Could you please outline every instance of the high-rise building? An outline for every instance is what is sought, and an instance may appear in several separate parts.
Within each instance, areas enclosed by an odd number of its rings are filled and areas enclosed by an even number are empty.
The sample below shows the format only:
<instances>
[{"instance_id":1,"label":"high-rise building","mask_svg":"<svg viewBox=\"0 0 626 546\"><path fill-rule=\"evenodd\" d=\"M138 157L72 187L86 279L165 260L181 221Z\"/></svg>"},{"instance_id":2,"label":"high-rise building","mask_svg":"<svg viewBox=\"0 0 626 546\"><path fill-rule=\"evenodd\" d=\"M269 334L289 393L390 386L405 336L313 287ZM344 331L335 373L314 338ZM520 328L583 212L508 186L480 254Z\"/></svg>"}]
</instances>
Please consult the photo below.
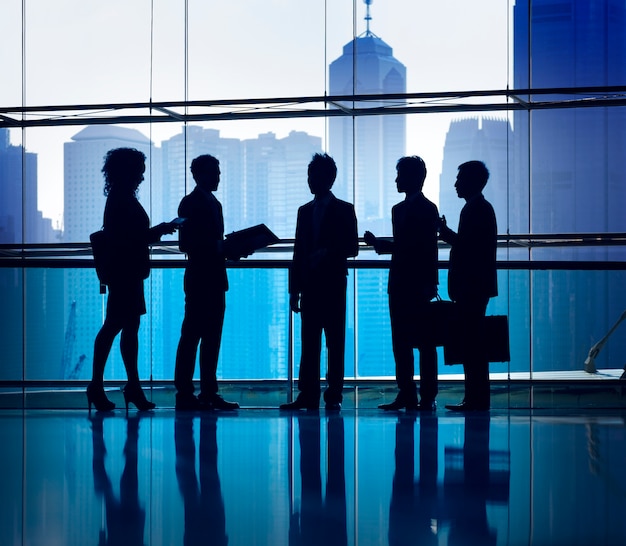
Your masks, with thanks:
<instances>
[{"instance_id":1,"label":"high-rise building","mask_svg":"<svg viewBox=\"0 0 626 546\"><path fill-rule=\"evenodd\" d=\"M38 208L37 192L38 188L37 154L27 151L21 146L15 146L10 144L8 128L0 128L0 243L38 243L57 242L58 232L53 231L51 220L43 217Z\"/></svg>"},{"instance_id":2,"label":"high-rise building","mask_svg":"<svg viewBox=\"0 0 626 546\"><path fill-rule=\"evenodd\" d=\"M329 121L329 152L337 162L338 174L333 191L338 197L354 203L358 220L359 234L368 229L378 235L391 235L391 207L401 199L394 182L396 161L405 154L406 138L406 121L404 115L388 116L332 117ZM329 89L331 95L406 93L406 67L393 56L393 49L370 30L369 3L366 18L366 31L345 45L341 56L329 65ZM348 309L356 297L355 316L348 315L347 328L348 336L346 363L351 362L351 334L357 331L358 368L361 375L394 375L394 363L389 344L380 344L381 335L390 340L389 320L386 311L387 270L364 270L357 273L353 290L348 291ZM384 106L384 101L366 103L369 107ZM360 104L349 102L346 107L354 107Z\"/></svg>"},{"instance_id":3,"label":"high-rise building","mask_svg":"<svg viewBox=\"0 0 626 546\"><path fill-rule=\"evenodd\" d=\"M513 197L521 203L527 200L529 207L510 208L512 226L526 226L531 233L549 234L626 232L626 216L622 213L626 200L626 165L622 159L626 143L626 109L590 108L542 110L514 114L514 131L517 157ZM626 81L626 5L620 0L599 0L595 2L581 2L574 0L517 0L514 7L514 87L518 89L624 85ZM590 347L604 336L626 307L626 290L623 276L620 272L592 271L553 271L537 271L531 277L533 359L535 370L580 369ZM624 248L580 247L537 249L533 251L533 259L589 260L624 259ZM624 336L612 340L597 362L601 366L610 360L623 362L626 351ZM566 95L552 95L551 98L570 98ZM523 195L530 181L529 195ZM520 160L530 156L531 162Z\"/></svg>"},{"instance_id":4,"label":"high-rise building","mask_svg":"<svg viewBox=\"0 0 626 546\"><path fill-rule=\"evenodd\" d=\"M0 344L4 349L6 365L24 365L24 376L30 379L47 378L46 373L51 366L50 355L60 358L63 339L62 323L57 319L62 311L62 294L63 280L61 271L57 269L41 268L24 269L24 275L18 275L12 268L1 271L0 286L3 303L8 308L17 310L24 306L23 316L12 316L0 325ZM37 194L38 181L37 154L26 151L23 146L10 145L8 128L0 128L0 243L9 244L58 242L57 238L58 232L52 229L51 220L43 217L38 209ZM23 335L29 340L28 344L15 344ZM21 372L14 379L22 378ZM42 301L46 302L45 306L40 305Z\"/></svg>"},{"instance_id":5,"label":"high-rise building","mask_svg":"<svg viewBox=\"0 0 626 546\"><path fill-rule=\"evenodd\" d=\"M406 136L406 122L404 114L391 116L333 117L329 119L329 152L337 161L338 175L334 190L338 197L354 202L360 228L376 230L389 227L385 223L390 217L391 206L400 200L394 182L396 161L405 154ZM369 29L370 19L369 14L366 18L368 30L344 45L342 54L329 65L329 90L331 95L406 93L406 67L394 57L392 48ZM366 104L370 107L385 106L384 101ZM358 107L360 103L348 103L347 107Z\"/></svg>"}]
</instances>

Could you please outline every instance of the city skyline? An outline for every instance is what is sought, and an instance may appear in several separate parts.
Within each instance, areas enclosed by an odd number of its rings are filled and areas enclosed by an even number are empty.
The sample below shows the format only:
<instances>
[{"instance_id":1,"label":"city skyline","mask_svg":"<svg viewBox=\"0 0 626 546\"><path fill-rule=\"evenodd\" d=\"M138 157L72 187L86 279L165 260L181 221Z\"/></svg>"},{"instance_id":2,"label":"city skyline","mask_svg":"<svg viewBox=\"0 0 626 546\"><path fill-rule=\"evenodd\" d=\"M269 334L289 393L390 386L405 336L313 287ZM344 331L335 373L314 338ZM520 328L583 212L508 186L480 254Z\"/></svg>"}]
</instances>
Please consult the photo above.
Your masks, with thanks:
<instances>
[{"instance_id":1,"label":"city skyline","mask_svg":"<svg viewBox=\"0 0 626 546\"><path fill-rule=\"evenodd\" d=\"M328 65L340 55L345 44L365 32L365 5L360 1L290 3L276 0L256 4L235 1L217 5L189 0L189 26L188 83L184 86L184 11L169 3L155 3L151 39L150 10L143 4L115 0L86 11L79 0L61 0L52 11L32 0L25 4L27 29L23 66L15 46L20 43L21 14L19 2L3 3L4 25L0 45L6 41L5 81L13 83L0 89L0 104L94 104L156 100L182 100L187 87L189 100L309 95L323 95L328 92ZM500 0L483 0L469 11L452 9L449 0L423 5L410 0L375 1L371 8L370 31L386 39L408 68L407 91L440 91L452 89L499 89L507 87L507 30L508 6ZM39 127L22 131L11 129L11 142L39 155L39 210L57 226L62 227L63 144L78 130L74 127ZM453 114L407 116L407 153L421 155L430 167L425 192L436 201L445 135ZM321 119L305 119L220 122L203 127L218 129L223 137L249 139L270 131L282 139L293 129L323 138L322 148L326 150L327 122ZM148 126L133 125L156 143L171 138L180 131L180 125L159 123ZM453 48L448 36L464 42L463 48ZM492 23L488 32L478 31L487 17ZM393 184L394 172L387 173L387 182Z\"/></svg>"}]
</instances>

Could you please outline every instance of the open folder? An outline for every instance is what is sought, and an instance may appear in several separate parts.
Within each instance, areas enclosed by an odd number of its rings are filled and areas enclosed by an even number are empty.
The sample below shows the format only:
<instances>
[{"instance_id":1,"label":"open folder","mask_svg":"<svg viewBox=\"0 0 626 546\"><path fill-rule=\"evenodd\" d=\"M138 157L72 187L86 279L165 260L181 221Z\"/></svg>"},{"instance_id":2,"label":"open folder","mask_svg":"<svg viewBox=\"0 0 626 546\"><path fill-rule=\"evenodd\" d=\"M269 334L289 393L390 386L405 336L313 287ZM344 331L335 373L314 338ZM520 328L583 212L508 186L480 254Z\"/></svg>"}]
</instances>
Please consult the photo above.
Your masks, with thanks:
<instances>
[{"instance_id":1,"label":"open folder","mask_svg":"<svg viewBox=\"0 0 626 546\"><path fill-rule=\"evenodd\" d=\"M266 247L279 241L279 238L264 224L260 224L227 234L225 238L229 243L234 245L238 248L248 249L254 251Z\"/></svg>"}]
</instances>

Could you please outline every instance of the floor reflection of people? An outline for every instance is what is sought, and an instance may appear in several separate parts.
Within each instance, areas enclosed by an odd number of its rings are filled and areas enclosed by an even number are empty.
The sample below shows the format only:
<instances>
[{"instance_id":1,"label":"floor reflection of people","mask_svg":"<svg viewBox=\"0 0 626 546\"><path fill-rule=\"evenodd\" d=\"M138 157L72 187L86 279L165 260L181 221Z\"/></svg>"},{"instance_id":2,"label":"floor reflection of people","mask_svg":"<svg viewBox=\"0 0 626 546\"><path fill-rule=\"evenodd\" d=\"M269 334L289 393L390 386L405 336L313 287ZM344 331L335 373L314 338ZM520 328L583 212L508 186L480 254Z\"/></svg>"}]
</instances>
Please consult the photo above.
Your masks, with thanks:
<instances>
[{"instance_id":1,"label":"floor reflection of people","mask_svg":"<svg viewBox=\"0 0 626 546\"><path fill-rule=\"evenodd\" d=\"M321 425L319 416L298 415L300 452L301 496L301 512L292 516L290 523L289 542L291 546L343 546L347 545L344 438L344 422L340 414L333 414L327 420L327 478L325 499L322 498L322 482L320 466L321 458Z\"/></svg>"},{"instance_id":2,"label":"floor reflection of people","mask_svg":"<svg viewBox=\"0 0 626 546\"><path fill-rule=\"evenodd\" d=\"M437 496L438 486L437 482L438 464L438 418L434 415L422 414L419 421L420 431L419 464L419 480L416 485L414 467L415 431L416 419L415 415L408 414L400 416L396 425L395 470L392 487L389 521L389 546L402 545L409 543L424 545L438 544L437 529Z\"/></svg>"},{"instance_id":3,"label":"floor reflection of people","mask_svg":"<svg viewBox=\"0 0 626 546\"><path fill-rule=\"evenodd\" d=\"M184 506L184 545L210 544L214 546L226 545L228 541L225 526L225 513L217 462L218 455L217 440L217 417L209 413L202 413L197 419L200 425L199 450L199 480L196 471L196 445L194 437L194 414L177 413L175 423L176 475Z\"/></svg>"},{"instance_id":4,"label":"floor reflection of people","mask_svg":"<svg viewBox=\"0 0 626 546\"><path fill-rule=\"evenodd\" d=\"M113 488L105 467L105 460L106 450L103 433L103 418L101 414L96 414L90 418L92 431L94 487L96 494L104 498L106 515L106 528L100 531L99 546L112 545L120 545L135 546L144 544L145 511L141 506L139 501L138 486L137 453L139 426L139 415L127 417L127 436L123 451L125 459L125 463L120 482L120 494L118 499L114 493Z\"/></svg>"},{"instance_id":5,"label":"floor reflection of people","mask_svg":"<svg viewBox=\"0 0 626 546\"><path fill-rule=\"evenodd\" d=\"M465 431L463 453L463 483L457 485L458 495L451 504L454 508L452 515L452 521L449 538L449 545L473 545L488 546L497 543L496 533L489 526L486 507L490 489L489 444L490 436L489 432L490 426L489 414L473 414L465 416Z\"/></svg>"}]
</instances>

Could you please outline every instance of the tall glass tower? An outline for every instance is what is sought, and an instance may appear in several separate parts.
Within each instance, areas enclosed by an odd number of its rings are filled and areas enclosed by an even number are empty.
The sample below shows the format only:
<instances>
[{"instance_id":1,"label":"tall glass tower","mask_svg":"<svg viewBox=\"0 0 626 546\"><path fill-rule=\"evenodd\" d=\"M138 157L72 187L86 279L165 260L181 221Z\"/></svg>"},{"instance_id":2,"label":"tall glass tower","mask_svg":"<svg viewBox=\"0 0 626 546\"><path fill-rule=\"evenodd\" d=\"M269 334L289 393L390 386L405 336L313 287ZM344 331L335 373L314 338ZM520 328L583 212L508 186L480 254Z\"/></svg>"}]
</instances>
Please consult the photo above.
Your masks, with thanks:
<instances>
[{"instance_id":1,"label":"tall glass tower","mask_svg":"<svg viewBox=\"0 0 626 546\"><path fill-rule=\"evenodd\" d=\"M520 178L511 188L530 188L529 194L516 196L519 203L528 202L529 206L511 210L511 225L525 226L532 233L555 233L626 232L626 215L622 212L626 201L626 165L623 160L626 143L626 109L591 108L544 110L515 114L514 125L516 148L520 158L531 156L531 161L517 161L516 171ZM592 2L569 0L517 0L514 9L514 85L515 89L626 85L626 5L621 0L599 0ZM590 347L604 335L626 307L626 292L622 273L597 271L578 272L542 271L531 276L532 333L535 370L580 369ZM541 249L533 251L533 259L607 260L624 258L623 248L588 247L582 248ZM626 355L624 336L612 340L597 364L612 367L622 366Z\"/></svg>"},{"instance_id":2,"label":"tall glass tower","mask_svg":"<svg viewBox=\"0 0 626 546\"><path fill-rule=\"evenodd\" d=\"M401 199L394 182L396 161L405 154L406 140L406 121L404 115L388 116L332 117L329 121L329 152L337 162L338 174L333 191L338 197L354 203L358 220L359 234L369 229L378 235L391 235L391 207ZM329 90L332 95L406 93L406 67L394 57L392 48L370 30L370 1L366 1L366 30L344 46L342 55L329 65ZM347 340L354 333L359 375L395 374L390 342L381 344L380 339L390 340L386 290L387 284L387 271L365 270L358 273L353 284L355 292L348 291L348 301L355 299L355 316L348 315L347 328ZM346 362L350 362L352 346L348 341L346 351ZM353 101L342 104L347 108L359 107L359 103ZM376 103L368 102L367 107L384 106L384 100Z\"/></svg>"},{"instance_id":3,"label":"tall glass tower","mask_svg":"<svg viewBox=\"0 0 626 546\"><path fill-rule=\"evenodd\" d=\"M405 154L406 138L406 122L404 114L389 116L335 117L329 119L329 153L335 158L338 168L338 176L334 191L338 197L354 202L361 232L365 229L378 230L391 228L385 223L390 217L391 206L399 200L395 185L395 165L398 159ZM329 65L329 88L332 95L406 93L406 67L394 57L392 48L370 30L369 2L366 18L367 30L344 46L342 55ZM376 103L368 102L368 107L385 106L383 101ZM345 103L348 108L359 107L358 103Z\"/></svg>"}]
</instances>

